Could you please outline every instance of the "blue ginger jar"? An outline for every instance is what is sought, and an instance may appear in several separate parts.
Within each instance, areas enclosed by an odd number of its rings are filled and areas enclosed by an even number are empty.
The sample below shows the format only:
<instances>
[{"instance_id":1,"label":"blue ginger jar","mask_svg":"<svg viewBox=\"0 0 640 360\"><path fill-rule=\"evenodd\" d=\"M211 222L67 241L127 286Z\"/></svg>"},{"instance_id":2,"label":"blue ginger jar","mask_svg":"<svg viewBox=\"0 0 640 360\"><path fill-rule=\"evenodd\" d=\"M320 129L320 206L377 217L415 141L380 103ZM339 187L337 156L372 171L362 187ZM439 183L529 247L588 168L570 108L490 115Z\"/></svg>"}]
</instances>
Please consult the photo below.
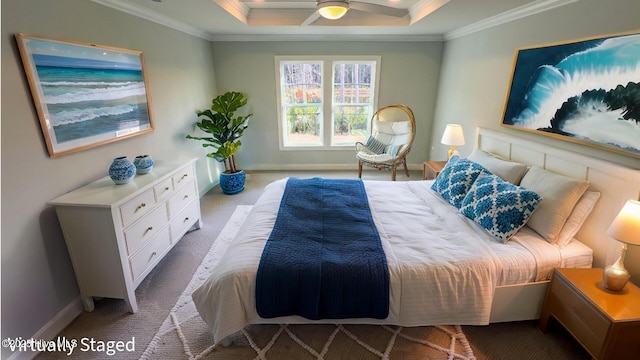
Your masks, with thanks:
<instances>
[{"instance_id":1,"label":"blue ginger jar","mask_svg":"<svg viewBox=\"0 0 640 360\"><path fill-rule=\"evenodd\" d=\"M126 158L126 156L122 156L114 159L112 163L109 168L109 176L117 185L129 183L132 180L136 173L136 169L135 165Z\"/></svg>"},{"instance_id":2,"label":"blue ginger jar","mask_svg":"<svg viewBox=\"0 0 640 360\"><path fill-rule=\"evenodd\" d=\"M150 172L153 168L154 164L154 162L151 156L146 154L144 155L140 155L135 157L133 164L135 165L137 172L137 174L146 174Z\"/></svg>"}]
</instances>

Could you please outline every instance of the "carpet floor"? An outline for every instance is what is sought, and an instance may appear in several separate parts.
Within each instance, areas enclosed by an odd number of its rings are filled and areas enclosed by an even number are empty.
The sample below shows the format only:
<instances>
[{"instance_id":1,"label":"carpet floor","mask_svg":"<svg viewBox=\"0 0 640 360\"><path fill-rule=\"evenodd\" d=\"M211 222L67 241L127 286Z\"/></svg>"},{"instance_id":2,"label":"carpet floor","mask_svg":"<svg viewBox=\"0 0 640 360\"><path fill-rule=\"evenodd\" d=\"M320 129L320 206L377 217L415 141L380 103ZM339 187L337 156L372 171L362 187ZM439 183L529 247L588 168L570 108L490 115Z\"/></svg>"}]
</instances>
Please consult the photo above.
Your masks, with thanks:
<instances>
[{"instance_id":1,"label":"carpet floor","mask_svg":"<svg viewBox=\"0 0 640 360\"><path fill-rule=\"evenodd\" d=\"M223 195L217 186L200 199L204 225L202 229L188 233L147 277L135 291L140 310L135 314L128 313L125 301L114 299L103 299L96 302L96 308L92 313L84 312L69 325L59 336L78 340L88 338L100 341L135 341L135 349L108 355L103 353L75 351L70 357L63 353L45 352L38 355L37 359L135 359L139 358L168 359L196 358L199 348L191 351L192 357L186 356L186 349L172 347L172 351L177 357L164 353L155 356L151 349L166 320L171 318L171 312L180 302L198 268L238 206L254 204L267 183L286 176L352 178L357 176L352 172L249 172L244 192L236 195ZM462 337L466 339L476 359L590 359L589 355L580 346L564 329L556 325L547 335L537 331L537 321L523 321L482 326L461 326ZM281 349L294 349L303 348L293 337L299 338L320 355L330 335L334 333L342 339L354 341L346 332L365 338L368 332L349 327L313 326L309 329L294 329L275 325L264 328L251 326L246 329L248 336L241 333L233 344L249 358L267 359L319 359L308 350L294 354L274 352L274 344L266 351L270 341L278 334L275 342L283 342ZM462 359L466 357L419 352L416 347L405 353L393 351L399 341L404 341L403 331L394 336L397 327L388 327L387 336L395 337L389 359ZM377 359L384 358L369 350L355 355L337 346L340 350L337 354L324 359ZM389 172L365 171L363 178L370 180L388 180ZM421 180L421 172L412 172L410 178L398 173L398 181ZM375 350L384 355L390 340L380 340ZM464 354L464 342L454 341L454 345L462 348L459 353ZM447 328L444 332L457 335L456 329ZM434 348L426 346L420 351L430 351ZM420 334L416 338L424 339L428 335ZM242 359L238 353L232 359ZM364 346L351 346L351 350ZM339 342L333 339L332 347ZM257 346L257 352L251 342Z\"/></svg>"},{"instance_id":2,"label":"carpet floor","mask_svg":"<svg viewBox=\"0 0 640 360\"><path fill-rule=\"evenodd\" d=\"M183 293L143 354L141 359L208 359L213 360L270 359L406 359L412 357L418 359L476 359L460 326L442 326L405 328L394 326L355 325L256 325L248 326L235 336L229 346L213 345L213 339L209 334L207 326L198 314L191 297L192 292L202 284L219 261L252 207L240 205L236 209L207 254Z\"/></svg>"}]
</instances>

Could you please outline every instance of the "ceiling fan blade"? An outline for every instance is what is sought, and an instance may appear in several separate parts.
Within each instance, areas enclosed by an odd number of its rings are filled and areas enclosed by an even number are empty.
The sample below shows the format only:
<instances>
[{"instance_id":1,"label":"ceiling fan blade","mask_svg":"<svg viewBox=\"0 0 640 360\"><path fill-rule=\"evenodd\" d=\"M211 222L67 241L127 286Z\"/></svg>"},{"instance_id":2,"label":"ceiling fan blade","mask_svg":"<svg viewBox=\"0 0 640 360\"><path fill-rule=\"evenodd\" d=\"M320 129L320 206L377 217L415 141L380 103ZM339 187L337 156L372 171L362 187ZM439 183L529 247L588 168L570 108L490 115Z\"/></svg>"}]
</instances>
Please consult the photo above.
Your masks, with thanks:
<instances>
[{"instance_id":1,"label":"ceiling fan blade","mask_svg":"<svg viewBox=\"0 0 640 360\"><path fill-rule=\"evenodd\" d=\"M403 17L409 14L407 9L401 9L380 5L369 3L354 1L349 1L349 8L351 9L378 14L395 17Z\"/></svg>"},{"instance_id":2,"label":"ceiling fan blade","mask_svg":"<svg viewBox=\"0 0 640 360\"><path fill-rule=\"evenodd\" d=\"M299 26L306 26L311 25L320 18L320 13L319 15L318 11L314 11L310 16L305 19L305 21Z\"/></svg>"}]
</instances>

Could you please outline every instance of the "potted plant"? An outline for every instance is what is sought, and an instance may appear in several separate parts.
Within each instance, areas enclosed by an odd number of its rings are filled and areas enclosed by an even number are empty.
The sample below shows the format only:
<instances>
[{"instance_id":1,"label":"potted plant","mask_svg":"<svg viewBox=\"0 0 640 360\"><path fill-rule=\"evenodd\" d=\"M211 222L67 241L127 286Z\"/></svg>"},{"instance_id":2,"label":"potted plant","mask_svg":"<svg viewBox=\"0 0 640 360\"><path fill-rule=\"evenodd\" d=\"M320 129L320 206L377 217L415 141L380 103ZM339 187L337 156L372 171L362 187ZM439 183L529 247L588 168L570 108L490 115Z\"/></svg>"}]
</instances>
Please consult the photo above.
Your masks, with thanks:
<instances>
[{"instance_id":1,"label":"potted plant","mask_svg":"<svg viewBox=\"0 0 640 360\"><path fill-rule=\"evenodd\" d=\"M198 137L189 135L185 138L203 141L202 147L212 147L216 150L206 155L224 164L225 170L220 176L220 186L225 194L236 194L243 190L246 177L244 170L238 170L235 163L234 155L239 149L242 143L239 139L248 125L249 118L254 114L242 116L235 115L236 111L247 104L247 100L243 93L237 92L227 92L212 99L211 109L196 112L198 117L202 117L196 126L212 136L208 137Z\"/></svg>"}]
</instances>

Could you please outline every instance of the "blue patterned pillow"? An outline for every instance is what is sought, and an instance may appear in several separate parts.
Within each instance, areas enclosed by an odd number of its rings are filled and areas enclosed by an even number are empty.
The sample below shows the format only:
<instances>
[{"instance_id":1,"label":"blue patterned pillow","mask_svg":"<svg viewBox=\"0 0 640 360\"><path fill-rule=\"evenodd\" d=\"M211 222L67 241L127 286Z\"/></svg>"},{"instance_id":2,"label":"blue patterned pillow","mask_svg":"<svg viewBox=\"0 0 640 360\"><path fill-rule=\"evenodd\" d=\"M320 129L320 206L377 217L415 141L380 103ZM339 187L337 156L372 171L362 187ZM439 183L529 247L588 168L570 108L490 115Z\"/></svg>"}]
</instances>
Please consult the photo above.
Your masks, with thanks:
<instances>
[{"instance_id":1,"label":"blue patterned pillow","mask_svg":"<svg viewBox=\"0 0 640 360\"><path fill-rule=\"evenodd\" d=\"M385 148L385 153L395 157L398 153L400 148L402 145L387 145Z\"/></svg>"},{"instance_id":2,"label":"blue patterned pillow","mask_svg":"<svg viewBox=\"0 0 640 360\"><path fill-rule=\"evenodd\" d=\"M367 141L365 145L368 149L377 154L383 154L386 148L386 145L375 138L371 136L367 139Z\"/></svg>"},{"instance_id":3,"label":"blue patterned pillow","mask_svg":"<svg viewBox=\"0 0 640 360\"><path fill-rule=\"evenodd\" d=\"M431 188L435 191L444 199L456 208L460 208L463 200L469 189L481 172L486 171L481 165L466 159L454 155L447 163L436 179Z\"/></svg>"},{"instance_id":4,"label":"blue patterned pillow","mask_svg":"<svg viewBox=\"0 0 640 360\"><path fill-rule=\"evenodd\" d=\"M483 173L477 178L464 199L460 208L460 212L482 226L493 236L502 242L507 242L520 228L524 226L543 198L534 192L507 182L494 174Z\"/></svg>"}]
</instances>

